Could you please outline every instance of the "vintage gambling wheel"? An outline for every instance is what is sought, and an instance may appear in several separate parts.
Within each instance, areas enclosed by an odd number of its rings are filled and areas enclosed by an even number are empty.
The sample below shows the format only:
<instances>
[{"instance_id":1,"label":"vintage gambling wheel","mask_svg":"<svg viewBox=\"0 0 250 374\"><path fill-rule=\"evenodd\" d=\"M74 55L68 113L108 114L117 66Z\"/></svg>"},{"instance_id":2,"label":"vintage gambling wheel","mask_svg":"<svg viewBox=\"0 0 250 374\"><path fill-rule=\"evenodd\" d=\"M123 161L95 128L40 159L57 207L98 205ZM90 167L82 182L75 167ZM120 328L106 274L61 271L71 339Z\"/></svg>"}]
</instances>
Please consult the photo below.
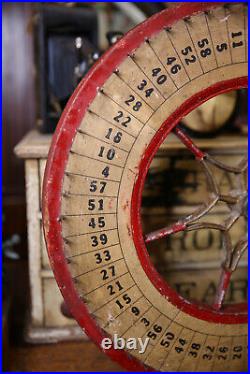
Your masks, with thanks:
<instances>
[{"instance_id":1,"label":"vintage gambling wheel","mask_svg":"<svg viewBox=\"0 0 250 374\"><path fill-rule=\"evenodd\" d=\"M73 316L88 335L100 346L103 337L117 335L124 337L151 337L146 353L140 355L137 351L106 350L107 354L129 370L146 371L245 371L247 366L247 306L240 304L229 307L222 305L228 281L247 245L246 238L241 238L233 248L228 231L238 217L246 213L247 194L241 182L237 191L222 197L210 172L210 164L240 177L246 172L247 160L243 159L238 166L225 165L201 151L177 125L182 117L213 96L232 90L247 87L247 4L201 3L189 3L157 14L130 32L113 46L98 62L78 87L68 103L57 128L50 151L46 170L43 195L43 221L47 246L52 268L63 296ZM202 229L210 226L208 221L203 228L200 220L218 201L223 201L230 206L231 211L227 221L217 226L224 234L225 257L214 305L209 307L184 300L163 281L150 261L146 246L148 242L181 230ZM151 161L160 145L170 132L175 134L193 154L205 171L211 193L209 200L197 211L173 225L149 234L141 232L140 206L143 184Z\"/></svg>"}]
</instances>

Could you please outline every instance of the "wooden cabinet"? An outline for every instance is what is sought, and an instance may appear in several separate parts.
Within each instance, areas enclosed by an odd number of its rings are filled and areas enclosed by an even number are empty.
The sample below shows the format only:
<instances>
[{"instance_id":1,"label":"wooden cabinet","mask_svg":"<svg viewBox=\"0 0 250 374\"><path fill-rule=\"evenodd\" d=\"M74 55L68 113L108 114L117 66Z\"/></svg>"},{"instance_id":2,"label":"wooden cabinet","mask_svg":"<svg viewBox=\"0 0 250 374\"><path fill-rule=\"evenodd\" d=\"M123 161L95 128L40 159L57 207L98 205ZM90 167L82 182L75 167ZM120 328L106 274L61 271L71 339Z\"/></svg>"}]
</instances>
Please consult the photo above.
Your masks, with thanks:
<instances>
[{"instance_id":1,"label":"wooden cabinet","mask_svg":"<svg viewBox=\"0 0 250 374\"><path fill-rule=\"evenodd\" d=\"M17 156L24 159L25 165L26 192L27 214L28 238L29 268L29 272L31 303L31 309L29 315L29 321L26 331L26 339L30 342L53 342L63 340L67 340L82 339L86 336L77 324L74 319L65 317L61 311L61 306L63 299L55 280L50 266L43 234L41 208L42 185L47 156L51 140L51 135L44 135L34 130L28 133L25 137L15 148L15 152Z\"/></svg>"}]
</instances>

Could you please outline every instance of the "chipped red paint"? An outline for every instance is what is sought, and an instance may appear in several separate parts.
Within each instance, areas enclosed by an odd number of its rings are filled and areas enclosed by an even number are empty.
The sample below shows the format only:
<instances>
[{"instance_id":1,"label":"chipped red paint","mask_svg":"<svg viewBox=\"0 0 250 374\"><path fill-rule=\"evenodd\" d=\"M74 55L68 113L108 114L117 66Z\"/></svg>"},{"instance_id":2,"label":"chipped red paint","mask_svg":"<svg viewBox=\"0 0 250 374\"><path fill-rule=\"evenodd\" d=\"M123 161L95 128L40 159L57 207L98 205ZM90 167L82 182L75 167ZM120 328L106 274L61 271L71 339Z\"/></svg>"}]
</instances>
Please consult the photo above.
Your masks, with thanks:
<instances>
[{"instance_id":1,"label":"chipped red paint","mask_svg":"<svg viewBox=\"0 0 250 374\"><path fill-rule=\"evenodd\" d=\"M193 142L191 138L180 128L179 127L175 127L173 130L176 135L181 141L194 155L198 161L204 159L205 155Z\"/></svg>"},{"instance_id":2,"label":"chipped red paint","mask_svg":"<svg viewBox=\"0 0 250 374\"><path fill-rule=\"evenodd\" d=\"M61 196L64 173L69 154L74 137L82 119L89 105L95 97L97 89L103 85L107 79L123 60L148 37L156 33L165 26L170 26L180 19L191 15L198 12L208 10L224 3L219 2L217 3L189 3L178 6L176 9L165 10L146 21L131 31L108 51L104 54L81 82L71 97L62 115L53 138L51 147L49 152L44 179L43 192L43 204L42 208L44 229L48 253L52 269L59 287L71 313L83 329L96 344L101 348L101 342L105 335L89 312L84 302L80 299L75 287L65 258L60 215L61 213ZM127 369L133 371L154 371L143 365L124 351L119 351L111 349L106 351L109 356Z\"/></svg>"},{"instance_id":3,"label":"chipped red paint","mask_svg":"<svg viewBox=\"0 0 250 374\"><path fill-rule=\"evenodd\" d=\"M226 291L228 288L232 274L232 271L225 269L223 269L219 282L216 295L215 302L213 306L214 309L219 310L221 309L222 304Z\"/></svg>"},{"instance_id":4,"label":"chipped red paint","mask_svg":"<svg viewBox=\"0 0 250 374\"><path fill-rule=\"evenodd\" d=\"M152 241L158 240L162 238L172 234L177 233L186 229L186 225L183 223L176 223L169 227L164 228L159 230L157 230L146 235L144 239L145 243L148 243Z\"/></svg>"}]
</instances>

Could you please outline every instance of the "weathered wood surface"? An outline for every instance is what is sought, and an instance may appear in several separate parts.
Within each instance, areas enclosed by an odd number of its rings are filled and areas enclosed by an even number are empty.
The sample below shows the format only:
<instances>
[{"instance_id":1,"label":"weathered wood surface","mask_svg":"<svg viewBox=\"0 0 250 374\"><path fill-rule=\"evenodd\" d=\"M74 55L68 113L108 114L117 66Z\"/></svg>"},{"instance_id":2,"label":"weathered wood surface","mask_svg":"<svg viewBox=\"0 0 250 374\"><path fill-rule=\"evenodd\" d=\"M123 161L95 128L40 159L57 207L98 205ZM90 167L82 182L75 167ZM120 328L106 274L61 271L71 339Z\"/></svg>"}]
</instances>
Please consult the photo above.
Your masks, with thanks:
<instances>
[{"instance_id":1,"label":"weathered wood surface","mask_svg":"<svg viewBox=\"0 0 250 374\"><path fill-rule=\"evenodd\" d=\"M123 370L119 365L111 361L104 353L100 352L92 342L63 342L65 343L55 344L31 346L32 345L14 346L10 348L10 364L7 371L14 372L122 372Z\"/></svg>"}]
</instances>

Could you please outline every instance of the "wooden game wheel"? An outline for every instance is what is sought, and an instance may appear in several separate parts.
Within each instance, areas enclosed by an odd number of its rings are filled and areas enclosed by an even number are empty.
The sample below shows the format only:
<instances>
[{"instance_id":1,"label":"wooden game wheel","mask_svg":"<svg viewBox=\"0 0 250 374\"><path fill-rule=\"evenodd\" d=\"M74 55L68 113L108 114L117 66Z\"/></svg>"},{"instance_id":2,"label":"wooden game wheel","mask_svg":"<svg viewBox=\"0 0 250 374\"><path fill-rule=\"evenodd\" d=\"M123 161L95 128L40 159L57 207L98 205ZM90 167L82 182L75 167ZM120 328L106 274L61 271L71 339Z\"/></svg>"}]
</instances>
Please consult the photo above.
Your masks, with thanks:
<instances>
[{"instance_id":1,"label":"wooden game wheel","mask_svg":"<svg viewBox=\"0 0 250 374\"><path fill-rule=\"evenodd\" d=\"M246 212L247 193L243 183L239 182L238 189L225 195L221 194L210 170L211 164L241 179L247 168L247 160L243 159L237 166L225 165L200 149L177 125L181 118L212 97L229 91L247 87L247 4L189 3L159 13L137 27L120 40L100 59L74 92L63 114L53 138L46 169L43 196L43 223L49 257L59 287L70 311L79 324L95 343L100 346L104 337L143 338L149 337L149 343L143 355L136 350L104 350L107 354L129 370L148 371L245 371L247 366L247 306L242 304L230 306L224 305L224 297L230 277L247 247L247 240L242 236L234 247L230 240L230 229L236 220ZM223 233L225 255L215 300L211 306L191 302L182 298L163 280L151 263L146 244L180 230L203 230L213 225L208 221L201 221L219 200L228 205L230 211L228 219L215 227ZM141 196L146 175L152 159L163 141L173 132L189 150L204 169L210 194L202 206L187 217L180 219L173 225L150 233L143 233L140 214Z\"/></svg>"}]
</instances>

